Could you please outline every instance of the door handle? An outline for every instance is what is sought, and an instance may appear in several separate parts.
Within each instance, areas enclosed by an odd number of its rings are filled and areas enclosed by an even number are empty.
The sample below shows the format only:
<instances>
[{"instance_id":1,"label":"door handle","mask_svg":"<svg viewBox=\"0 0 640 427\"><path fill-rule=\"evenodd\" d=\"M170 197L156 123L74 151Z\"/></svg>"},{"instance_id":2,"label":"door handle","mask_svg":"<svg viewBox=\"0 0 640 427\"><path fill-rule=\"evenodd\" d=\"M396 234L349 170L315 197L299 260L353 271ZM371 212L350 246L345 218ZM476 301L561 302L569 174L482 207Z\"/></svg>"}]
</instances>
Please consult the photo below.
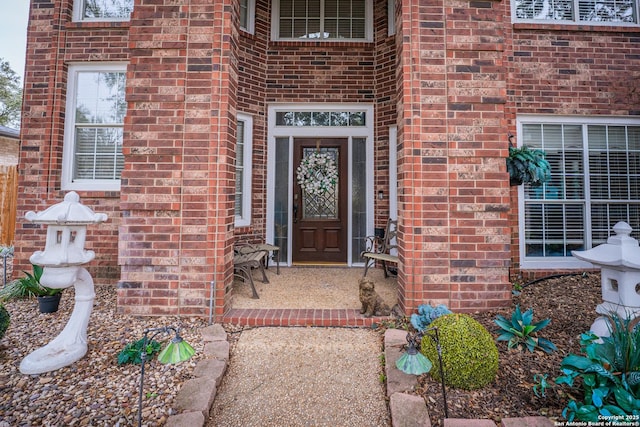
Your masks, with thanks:
<instances>
[{"instance_id":1,"label":"door handle","mask_svg":"<svg viewBox=\"0 0 640 427\"><path fill-rule=\"evenodd\" d=\"M295 223L297 222L297 218L298 206L296 202L293 206L293 222Z\"/></svg>"}]
</instances>

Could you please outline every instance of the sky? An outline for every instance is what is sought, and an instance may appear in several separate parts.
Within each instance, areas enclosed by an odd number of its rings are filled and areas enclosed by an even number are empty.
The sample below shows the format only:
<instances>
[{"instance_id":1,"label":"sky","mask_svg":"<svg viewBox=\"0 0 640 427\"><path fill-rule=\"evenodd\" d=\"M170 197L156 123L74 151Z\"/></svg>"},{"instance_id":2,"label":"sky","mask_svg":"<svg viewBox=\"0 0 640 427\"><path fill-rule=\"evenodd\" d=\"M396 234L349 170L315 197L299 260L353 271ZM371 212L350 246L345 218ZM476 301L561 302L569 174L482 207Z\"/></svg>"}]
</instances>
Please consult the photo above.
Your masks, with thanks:
<instances>
[{"instance_id":1,"label":"sky","mask_svg":"<svg viewBox=\"0 0 640 427\"><path fill-rule=\"evenodd\" d=\"M11 67L20 77L23 84L26 45L26 35L30 0L0 0L0 57L9 62Z\"/></svg>"}]
</instances>

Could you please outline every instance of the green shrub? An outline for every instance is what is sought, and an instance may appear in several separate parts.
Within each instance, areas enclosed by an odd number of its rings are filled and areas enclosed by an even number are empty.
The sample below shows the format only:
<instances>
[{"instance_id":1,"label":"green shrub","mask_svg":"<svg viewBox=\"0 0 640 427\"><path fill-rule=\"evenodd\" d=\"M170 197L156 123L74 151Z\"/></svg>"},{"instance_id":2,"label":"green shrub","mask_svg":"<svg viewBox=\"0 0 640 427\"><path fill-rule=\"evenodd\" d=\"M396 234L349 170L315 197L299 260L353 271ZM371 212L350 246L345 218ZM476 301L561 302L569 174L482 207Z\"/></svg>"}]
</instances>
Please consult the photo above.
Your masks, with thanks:
<instances>
[{"instance_id":1,"label":"green shrub","mask_svg":"<svg viewBox=\"0 0 640 427\"><path fill-rule=\"evenodd\" d=\"M10 314L2 304L0 304L0 339L2 339L10 323Z\"/></svg>"},{"instance_id":2,"label":"green shrub","mask_svg":"<svg viewBox=\"0 0 640 427\"><path fill-rule=\"evenodd\" d=\"M438 329L439 339L441 345L445 383L450 386L468 390L481 388L492 382L495 378L498 370L498 351L492 336L483 326L468 315L455 313L442 316L433 321L430 326ZM431 375L437 380L441 379L436 344L430 336L424 336L421 343L421 352L434 363Z\"/></svg>"}]
</instances>

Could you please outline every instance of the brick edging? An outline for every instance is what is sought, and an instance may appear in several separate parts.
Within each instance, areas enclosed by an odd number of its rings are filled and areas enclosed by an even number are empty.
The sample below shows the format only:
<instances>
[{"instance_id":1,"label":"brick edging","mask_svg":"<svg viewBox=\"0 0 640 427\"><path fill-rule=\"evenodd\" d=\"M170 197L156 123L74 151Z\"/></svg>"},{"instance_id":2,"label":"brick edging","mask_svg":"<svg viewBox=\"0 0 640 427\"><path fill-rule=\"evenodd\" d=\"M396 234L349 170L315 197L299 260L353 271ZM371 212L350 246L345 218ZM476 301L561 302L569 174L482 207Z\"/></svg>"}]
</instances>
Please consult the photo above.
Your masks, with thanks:
<instances>
[{"instance_id":1,"label":"brick edging","mask_svg":"<svg viewBox=\"0 0 640 427\"><path fill-rule=\"evenodd\" d=\"M214 324L205 328L201 332L204 343L204 352L206 358L198 362L193 373L194 378L186 381L179 390L173 406L179 413L168 418L165 426L172 427L203 427L208 420L210 411L216 395L217 388L220 384L228 366L230 350L226 332L220 324Z\"/></svg>"}]
</instances>

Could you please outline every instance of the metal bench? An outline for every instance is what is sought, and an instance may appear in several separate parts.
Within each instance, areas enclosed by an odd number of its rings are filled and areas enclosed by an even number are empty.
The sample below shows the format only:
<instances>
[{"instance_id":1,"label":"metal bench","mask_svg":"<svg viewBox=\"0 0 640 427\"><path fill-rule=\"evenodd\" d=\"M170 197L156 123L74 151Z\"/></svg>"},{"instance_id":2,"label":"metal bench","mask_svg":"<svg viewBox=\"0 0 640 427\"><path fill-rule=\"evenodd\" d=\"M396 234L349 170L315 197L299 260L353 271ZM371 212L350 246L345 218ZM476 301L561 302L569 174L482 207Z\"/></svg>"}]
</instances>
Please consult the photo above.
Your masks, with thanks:
<instances>
[{"instance_id":1,"label":"metal bench","mask_svg":"<svg viewBox=\"0 0 640 427\"><path fill-rule=\"evenodd\" d=\"M252 269L257 268L262 272L263 279L263 283L269 283L264 267L264 259L268 253L263 250L253 251L249 252L244 249L238 249L234 251L234 274L243 277L245 284L248 279L253 294L252 298L258 299L259 298L252 275Z\"/></svg>"},{"instance_id":2,"label":"metal bench","mask_svg":"<svg viewBox=\"0 0 640 427\"><path fill-rule=\"evenodd\" d=\"M276 265L276 274L280 275L279 264L280 258L279 251L279 247L277 246L266 243L259 244L240 242L235 245L235 251L242 253L246 253L260 251L265 251L265 257L263 261L265 268L268 269L269 265L269 253L271 253L271 258L275 261Z\"/></svg>"},{"instance_id":3,"label":"metal bench","mask_svg":"<svg viewBox=\"0 0 640 427\"><path fill-rule=\"evenodd\" d=\"M397 249L396 239L397 233L397 220L388 219L384 234L384 236L369 236L365 238L365 251L361 252L361 256L365 261L363 277L365 277L370 266L376 263L376 261L380 261L383 265L385 278L389 276L389 264L393 264L397 265L399 261L398 256L389 254L392 249Z\"/></svg>"}]
</instances>

